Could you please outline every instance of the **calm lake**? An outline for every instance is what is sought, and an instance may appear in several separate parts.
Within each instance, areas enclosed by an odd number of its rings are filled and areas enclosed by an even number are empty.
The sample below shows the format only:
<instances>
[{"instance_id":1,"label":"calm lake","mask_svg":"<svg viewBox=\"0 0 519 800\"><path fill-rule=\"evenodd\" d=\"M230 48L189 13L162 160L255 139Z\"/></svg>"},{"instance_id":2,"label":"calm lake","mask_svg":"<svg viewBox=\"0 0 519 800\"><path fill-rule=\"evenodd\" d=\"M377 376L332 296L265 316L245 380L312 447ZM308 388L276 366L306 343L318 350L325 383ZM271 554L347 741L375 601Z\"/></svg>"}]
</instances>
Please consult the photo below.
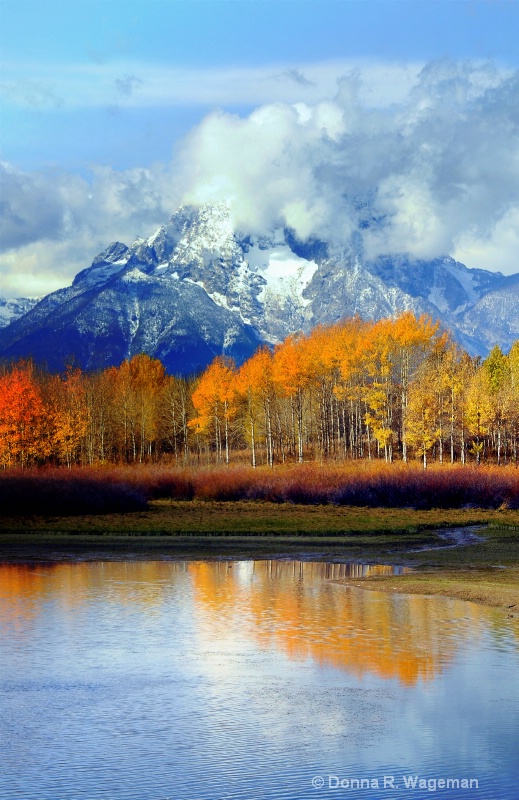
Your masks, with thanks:
<instances>
[{"instance_id":1,"label":"calm lake","mask_svg":"<svg viewBox=\"0 0 519 800\"><path fill-rule=\"evenodd\" d=\"M371 592L333 582L344 577L392 568L285 561L201 562L143 561L139 562L87 562L40 565L0 565L0 799L5 800L301 800L308 798L470 798L474 800L519 799L519 624L502 612L455 600Z\"/></svg>"}]
</instances>

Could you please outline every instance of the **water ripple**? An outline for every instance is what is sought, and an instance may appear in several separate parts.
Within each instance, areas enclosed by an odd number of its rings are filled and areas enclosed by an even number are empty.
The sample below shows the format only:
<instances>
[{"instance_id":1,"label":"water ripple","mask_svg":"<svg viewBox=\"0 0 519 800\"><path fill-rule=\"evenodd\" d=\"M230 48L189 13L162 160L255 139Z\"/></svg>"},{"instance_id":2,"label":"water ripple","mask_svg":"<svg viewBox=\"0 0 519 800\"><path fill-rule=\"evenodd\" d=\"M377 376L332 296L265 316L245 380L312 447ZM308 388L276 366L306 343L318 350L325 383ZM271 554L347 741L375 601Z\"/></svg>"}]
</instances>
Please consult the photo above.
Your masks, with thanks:
<instances>
[{"instance_id":1,"label":"water ripple","mask_svg":"<svg viewBox=\"0 0 519 800\"><path fill-rule=\"evenodd\" d=\"M345 797L429 798L431 789L402 789L403 777L479 779L478 792L437 788L441 798L475 797L479 800L516 800L519 781L517 738L519 731L518 626L499 612L455 600L365 592L336 585L330 581L348 573L347 566L295 562L175 563L171 561L0 567L0 796L2 800L297 800ZM399 790L336 788L334 781L382 780L395 775ZM324 787L316 790L311 779L322 776Z\"/></svg>"}]
</instances>

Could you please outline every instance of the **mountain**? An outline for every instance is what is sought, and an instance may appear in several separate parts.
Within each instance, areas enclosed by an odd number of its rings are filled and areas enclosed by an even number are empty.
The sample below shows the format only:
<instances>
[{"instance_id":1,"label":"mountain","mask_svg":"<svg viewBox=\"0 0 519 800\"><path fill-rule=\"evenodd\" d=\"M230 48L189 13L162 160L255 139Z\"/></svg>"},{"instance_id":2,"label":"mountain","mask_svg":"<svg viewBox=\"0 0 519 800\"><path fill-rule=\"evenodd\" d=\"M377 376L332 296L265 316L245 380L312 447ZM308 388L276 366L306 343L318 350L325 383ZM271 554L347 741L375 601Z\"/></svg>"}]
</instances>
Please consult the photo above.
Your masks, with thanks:
<instances>
[{"instance_id":1,"label":"mountain","mask_svg":"<svg viewBox=\"0 0 519 800\"><path fill-rule=\"evenodd\" d=\"M505 277L499 273L470 269L448 257L427 261L410 260L405 254L367 261L355 239L341 247L317 240L299 241L292 231L283 228L257 237L235 230L226 204L182 207L148 239L139 239L130 247L116 241L95 258L91 266L78 274L70 287L51 293L0 332L0 357L32 356L52 369L60 369L71 358L84 369L103 368L143 351L161 359L171 373L186 374L202 369L217 354L226 354L241 362L262 342L273 344L295 330L308 330L317 323L330 323L355 313L367 318L381 318L408 309L440 319L470 352L484 354L497 342L506 350L519 335L519 275Z\"/></svg>"},{"instance_id":2,"label":"mountain","mask_svg":"<svg viewBox=\"0 0 519 800\"><path fill-rule=\"evenodd\" d=\"M440 319L444 326L450 329L455 338L473 355L486 355L497 342L505 352L509 350L512 343L519 338L519 274L507 277L499 273L476 269L471 269L447 256L432 261L410 260L404 256L380 257L376 262L366 264L368 269L379 276L387 287L396 286L413 298L413 310L423 309L435 319Z\"/></svg>"},{"instance_id":3,"label":"mountain","mask_svg":"<svg viewBox=\"0 0 519 800\"><path fill-rule=\"evenodd\" d=\"M3 328L26 313L38 302L40 298L22 298L8 299L0 297L0 328Z\"/></svg>"}]
</instances>

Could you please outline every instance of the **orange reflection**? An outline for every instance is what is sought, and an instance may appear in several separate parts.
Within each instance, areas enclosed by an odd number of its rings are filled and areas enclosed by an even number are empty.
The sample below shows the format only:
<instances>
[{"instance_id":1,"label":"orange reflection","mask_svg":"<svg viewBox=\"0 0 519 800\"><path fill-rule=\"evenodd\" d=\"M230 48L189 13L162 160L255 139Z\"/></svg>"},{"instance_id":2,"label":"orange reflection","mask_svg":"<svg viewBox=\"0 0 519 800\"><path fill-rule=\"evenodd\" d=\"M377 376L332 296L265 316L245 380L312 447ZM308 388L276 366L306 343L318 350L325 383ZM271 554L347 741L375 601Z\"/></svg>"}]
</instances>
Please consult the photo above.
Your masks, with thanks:
<instances>
[{"instance_id":1,"label":"orange reflection","mask_svg":"<svg viewBox=\"0 0 519 800\"><path fill-rule=\"evenodd\" d=\"M481 607L456 601L448 603L417 595L393 595L352 589L334 584L330 580L364 574L392 574L392 567L298 562L260 561L253 564L250 574L244 576L236 565L197 562L188 565L194 584L196 601L200 611L209 613L208 623L225 625L225 620L239 609L249 633L264 647L275 645L293 659L311 658L321 664L332 665L356 674L374 673L385 678L395 678L407 685L433 678L452 657L463 636L473 635L485 611ZM451 615L471 618L456 639L448 635Z\"/></svg>"},{"instance_id":2,"label":"orange reflection","mask_svg":"<svg viewBox=\"0 0 519 800\"><path fill-rule=\"evenodd\" d=\"M164 602L164 585L171 585L172 575L172 566L185 571L184 564L173 564L163 561L128 562L77 562L35 565L0 564L0 635L7 632L14 634L23 631L40 612L42 603L47 599L58 601L62 609L73 611L86 601L87 597L94 597L102 591L104 602L128 605L133 603L146 604L151 611Z\"/></svg>"}]
</instances>

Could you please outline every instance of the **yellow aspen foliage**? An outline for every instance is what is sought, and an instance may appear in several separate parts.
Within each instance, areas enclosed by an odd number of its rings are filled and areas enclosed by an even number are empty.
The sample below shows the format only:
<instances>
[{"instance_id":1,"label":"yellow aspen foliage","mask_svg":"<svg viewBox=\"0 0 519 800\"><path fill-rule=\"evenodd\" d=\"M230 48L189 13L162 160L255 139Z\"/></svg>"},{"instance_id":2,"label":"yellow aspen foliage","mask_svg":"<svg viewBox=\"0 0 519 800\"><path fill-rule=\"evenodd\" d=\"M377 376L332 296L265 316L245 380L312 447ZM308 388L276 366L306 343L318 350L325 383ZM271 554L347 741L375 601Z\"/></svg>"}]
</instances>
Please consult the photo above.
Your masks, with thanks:
<instances>
[{"instance_id":1,"label":"yellow aspen foliage","mask_svg":"<svg viewBox=\"0 0 519 800\"><path fill-rule=\"evenodd\" d=\"M274 387L272 373L272 354L266 347L262 347L240 367L236 376L235 386L236 392L242 403L243 409L244 430L247 441L251 449L251 465L256 468L257 460L256 452L260 434L266 437L267 453L269 463L272 464L272 425L271 418Z\"/></svg>"},{"instance_id":2,"label":"yellow aspen foliage","mask_svg":"<svg viewBox=\"0 0 519 800\"><path fill-rule=\"evenodd\" d=\"M428 365L423 367L410 387L407 410L406 427L406 435L408 444L418 453L422 460L424 469L427 469L427 460L428 454L439 437L440 431L438 425L439 410L438 405L438 395L435 390L436 384L436 376L433 370Z\"/></svg>"},{"instance_id":3,"label":"yellow aspen foliage","mask_svg":"<svg viewBox=\"0 0 519 800\"><path fill-rule=\"evenodd\" d=\"M81 446L88 426L89 418L86 396L85 383L80 370L69 367L66 372L65 376L53 376L47 386L48 412L52 422L51 444L52 451L59 463L65 464L69 467L76 463L80 457Z\"/></svg>"},{"instance_id":4,"label":"yellow aspen foliage","mask_svg":"<svg viewBox=\"0 0 519 800\"><path fill-rule=\"evenodd\" d=\"M272 349L262 345L238 370L230 359L218 355L199 377L185 378L167 374L161 361L143 354L94 374L71 368L63 375L51 375L24 362L0 367L0 467L8 468L50 463L68 465L181 459L185 463L203 458L230 461L232 450L241 458L246 451L253 466L288 461L377 458L408 460L408 453L427 464L431 459L465 462L467 456L503 463L519 463L519 341L505 354L496 346L485 360L473 358L452 342L427 315L417 317L408 312L391 318L368 322L357 316L290 336Z\"/></svg>"},{"instance_id":5,"label":"yellow aspen foliage","mask_svg":"<svg viewBox=\"0 0 519 800\"><path fill-rule=\"evenodd\" d=\"M311 348L306 337L296 334L288 337L282 344L276 346L273 359L273 379L285 396L289 397L291 402L292 429L291 433L294 440L297 453L297 460L301 463L303 462L304 440L304 409L307 391L312 379L311 366Z\"/></svg>"},{"instance_id":6,"label":"yellow aspen foliage","mask_svg":"<svg viewBox=\"0 0 519 800\"><path fill-rule=\"evenodd\" d=\"M489 432L493 415L493 405L490 380L487 372L480 368L474 373L468 388L466 399L466 412L467 428L473 439L471 451L475 456L478 465L481 461L481 456L484 446L484 438Z\"/></svg>"}]
</instances>

